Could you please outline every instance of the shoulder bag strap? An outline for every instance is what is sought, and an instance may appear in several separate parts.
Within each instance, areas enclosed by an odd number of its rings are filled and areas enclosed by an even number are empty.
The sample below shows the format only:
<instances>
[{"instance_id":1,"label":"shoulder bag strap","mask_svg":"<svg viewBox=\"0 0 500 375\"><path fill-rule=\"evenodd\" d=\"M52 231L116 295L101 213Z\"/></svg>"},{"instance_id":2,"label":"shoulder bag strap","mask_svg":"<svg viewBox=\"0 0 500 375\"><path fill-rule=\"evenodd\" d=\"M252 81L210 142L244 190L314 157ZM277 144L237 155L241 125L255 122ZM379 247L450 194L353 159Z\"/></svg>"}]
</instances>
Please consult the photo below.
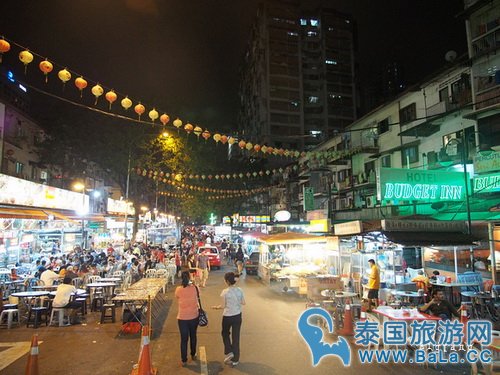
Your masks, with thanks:
<instances>
[{"instance_id":1,"label":"shoulder bag strap","mask_svg":"<svg viewBox=\"0 0 500 375\"><path fill-rule=\"evenodd\" d=\"M199 291L198 287L195 285L197 296L197 298L200 309L202 309L202 306L200 298Z\"/></svg>"}]
</instances>

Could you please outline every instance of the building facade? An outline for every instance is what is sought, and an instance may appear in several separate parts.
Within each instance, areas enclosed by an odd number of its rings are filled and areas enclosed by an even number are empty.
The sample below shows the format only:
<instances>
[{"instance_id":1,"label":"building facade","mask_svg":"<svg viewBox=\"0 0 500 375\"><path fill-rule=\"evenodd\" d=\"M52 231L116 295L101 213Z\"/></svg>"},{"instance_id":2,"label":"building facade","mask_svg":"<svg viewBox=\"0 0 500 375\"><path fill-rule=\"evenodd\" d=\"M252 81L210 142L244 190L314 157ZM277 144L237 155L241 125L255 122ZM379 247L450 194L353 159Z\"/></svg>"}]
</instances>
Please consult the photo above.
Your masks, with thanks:
<instances>
[{"instance_id":1,"label":"building facade","mask_svg":"<svg viewBox=\"0 0 500 375\"><path fill-rule=\"evenodd\" d=\"M259 5L256 21L253 27L244 60L240 88L240 108L239 119L240 133L255 142L263 143L277 147L308 150L342 130L356 118L355 62L355 25L352 18L323 5L313 6L311 2L289 0L264 1Z\"/></svg>"}]
</instances>

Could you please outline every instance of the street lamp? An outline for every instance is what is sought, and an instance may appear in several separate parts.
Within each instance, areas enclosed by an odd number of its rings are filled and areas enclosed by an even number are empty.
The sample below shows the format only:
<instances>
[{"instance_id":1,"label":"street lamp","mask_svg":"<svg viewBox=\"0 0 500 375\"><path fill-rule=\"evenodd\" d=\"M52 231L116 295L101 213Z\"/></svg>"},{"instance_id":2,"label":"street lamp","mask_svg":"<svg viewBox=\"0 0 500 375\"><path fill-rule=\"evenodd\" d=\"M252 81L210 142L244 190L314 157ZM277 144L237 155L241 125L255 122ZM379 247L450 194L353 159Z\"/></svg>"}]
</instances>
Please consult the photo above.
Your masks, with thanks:
<instances>
[{"instance_id":1,"label":"street lamp","mask_svg":"<svg viewBox=\"0 0 500 375\"><path fill-rule=\"evenodd\" d=\"M472 234L472 230L471 213L470 207L469 184L470 180L468 175L467 168L467 158L465 154L465 149L466 143L464 139L464 131L461 138L453 138L448 141L446 145L446 150L451 144L456 144L457 148L457 151L459 151L461 164L463 168L464 181L465 185L466 204L467 226L467 234L470 235Z\"/></svg>"},{"instance_id":2,"label":"street lamp","mask_svg":"<svg viewBox=\"0 0 500 375\"><path fill-rule=\"evenodd\" d=\"M87 212L86 213L85 206L85 184L81 182L75 182L77 183L73 184L73 189L77 191L81 191L82 193L82 206L80 214L82 217L81 221L81 225L82 247L84 248L86 247L85 234L85 216Z\"/></svg>"}]
</instances>

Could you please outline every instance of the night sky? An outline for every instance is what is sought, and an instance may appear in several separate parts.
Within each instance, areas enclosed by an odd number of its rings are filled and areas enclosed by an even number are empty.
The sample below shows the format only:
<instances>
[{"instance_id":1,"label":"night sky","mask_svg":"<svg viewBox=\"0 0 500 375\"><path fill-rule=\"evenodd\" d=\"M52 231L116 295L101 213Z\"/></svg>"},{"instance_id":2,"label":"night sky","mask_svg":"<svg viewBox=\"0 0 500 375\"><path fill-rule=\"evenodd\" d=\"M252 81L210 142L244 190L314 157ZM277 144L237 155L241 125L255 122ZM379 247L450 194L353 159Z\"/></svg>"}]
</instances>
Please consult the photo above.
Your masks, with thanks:
<instances>
[{"instance_id":1,"label":"night sky","mask_svg":"<svg viewBox=\"0 0 500 375\"><path fill-rule=\"evenodd\" d=\"M215 130L235 129L238 108L238 74L250 28L256 13L258 0L49 0L45 1L1 0L0 5L0 34L70 69L83 74L86 78L164 110L170 114ZM396 60L404 67L407 82L415 82L443 65L445 51L454 50L461 54L466 52L465 28L464 21L455 17L463 8L463 0L438 1L434 0L409 1L405 0L348 0L342 1L328 1L340 11L353 14L358 26L358 60L361 84L370 82L386 63ZM27 81L40 75L37 61L29 67ZM4 58L4 67L22 65L16 58ZM57 81L56 73L52 73L52 79Z\"/></svg>"}]
</instances>

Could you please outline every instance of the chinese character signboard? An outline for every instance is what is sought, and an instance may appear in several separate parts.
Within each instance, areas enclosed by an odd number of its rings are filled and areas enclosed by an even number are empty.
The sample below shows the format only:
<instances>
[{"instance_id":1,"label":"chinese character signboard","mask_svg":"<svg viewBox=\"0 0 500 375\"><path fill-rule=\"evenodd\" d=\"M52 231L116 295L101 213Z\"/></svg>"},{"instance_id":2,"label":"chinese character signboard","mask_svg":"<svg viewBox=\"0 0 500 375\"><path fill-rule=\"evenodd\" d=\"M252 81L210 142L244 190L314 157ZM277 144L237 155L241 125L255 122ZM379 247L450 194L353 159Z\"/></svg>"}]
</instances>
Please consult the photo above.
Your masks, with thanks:
<instances>
[{"instance_id":1,"label":"chinese character signboard","mask_svg":"<svg viewBox=\"0 0 500 375\"><path fill-rule=\"evenodd\" d=\"M400 201L423 201L427 202L450 201L463 201L466 197L464 173L460 172L453 172L422 170L402 169L380 168L380 181L377 187L379 197L383 205Z\"/></svg>"}]
</instances>

